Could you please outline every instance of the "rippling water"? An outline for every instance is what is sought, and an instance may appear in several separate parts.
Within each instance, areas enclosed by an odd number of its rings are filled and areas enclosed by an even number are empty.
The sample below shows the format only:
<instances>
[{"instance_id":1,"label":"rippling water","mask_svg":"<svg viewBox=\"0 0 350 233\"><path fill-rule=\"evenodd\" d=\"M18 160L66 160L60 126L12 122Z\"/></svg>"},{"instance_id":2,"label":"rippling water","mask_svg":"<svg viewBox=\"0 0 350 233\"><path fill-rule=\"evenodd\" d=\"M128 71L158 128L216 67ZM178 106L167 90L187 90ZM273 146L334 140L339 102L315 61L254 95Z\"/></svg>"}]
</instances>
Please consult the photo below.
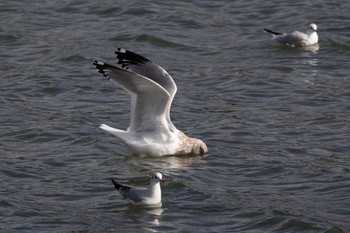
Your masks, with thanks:
<instances>
[{"instance_id":1,"label":"rippling water","mask_svg":"<svg viewBox=\"0 0 350 233\"><path fill-rule=\"evenodd\" d=\"M0 6L0 51L1 55L0 116L0 194L0 232L126 232L271 232L350 232L350 145L350 82L349 77L350 36L349 15L350 5L349 1L189 1L185 2L143 1L34 1L1 1ZM94 58L112 61L116 47L123 47L142 54L167 69L178 85L178 92L173 103L172 117L176 126L191 136L202 138L210 148L207 157L186 157L142 158L133 155L114 137L98 129L99 123L107 123L116 127L127 127L129 120L129 98L125 92L100 76L91 63ZM163 207L154 209L129 207L113 188L109 178L136 185L147 185L151 171L162 171L168 181L163 187ZM263 31L265 27L281 31L303 30L310 21L319 26L320 45L302 49L292 49L275 45Z\"/></svg>"}]
</instances>

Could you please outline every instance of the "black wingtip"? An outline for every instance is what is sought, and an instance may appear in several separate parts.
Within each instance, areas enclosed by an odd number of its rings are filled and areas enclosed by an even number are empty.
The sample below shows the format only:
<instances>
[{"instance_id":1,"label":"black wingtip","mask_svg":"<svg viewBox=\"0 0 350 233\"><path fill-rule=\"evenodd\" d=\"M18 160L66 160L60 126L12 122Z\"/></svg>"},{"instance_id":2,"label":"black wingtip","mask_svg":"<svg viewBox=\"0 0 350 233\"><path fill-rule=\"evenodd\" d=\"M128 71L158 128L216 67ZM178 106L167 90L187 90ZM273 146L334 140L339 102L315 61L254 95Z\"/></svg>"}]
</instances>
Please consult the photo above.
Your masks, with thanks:
<instances>
[{"instance_id":1,"label":"black wingtip","mask_svg":"<svg viewBox=\"0 0 350 233\"><path fill-rule=\"evenodd\" d=\"M105 67L105 63L101 62L97 60L94 60L92 64L96 66L97 69L99 69L103 67L104 65Z\"/></svg>"},{"instance_id":2,"label":"black wingtip","mask_svg":"<svg viewBox=\"0 0 350 233\"><path fill-rule=\"evenodd\" d=\"M107 77L107 75L105 71L106 65L106 64L97 60L94 60L93 62L93 66L94 64L98 72L102 74L103 76Z\"/></svg>"},{"instance_id":3,"label":"black wingtip","mask_svg":"<svg viewBox=\"0 0 350 233\"><path fill-rule=\"evenodd\" d=\"M119 190L121 186L122 185L117 182L112 178L111 179L111 180L116 189Z\"/></svg>"},{"instance_id":4,"label":"black wingtip","mask_svg":"<svg viewBox=\"0 0 350 233\"><path fill-rule=\"evenodd\" d=\"M121 64L126 63L136 63L134 62L143 63L150 62L150 60L140 55L130 51L122 48L118 48L115 52L115 54L117 55L116 58L120 61L117 63Z\"/></svg>"},{"instance_id":5,"label":"black wingtip","mask_svg":"<svg viewBox=\"0 0 350 233\"><path fill-rule=\"evenodd\" d=\"M284 33L275 32L265 28L264 31L265 31L274 35L281 35Z\"/></svg>"},{"instance_id":6,"label":"black wingtip","mask_svg":"<svg viewBox=\"0 0 350 233\"><path fill-rule=\"evenodd\" d=\"M128 51L125 49L121 48L117 48L116 54L117 52L120 53L125 53Z\"/></svg>"}]
</instances>

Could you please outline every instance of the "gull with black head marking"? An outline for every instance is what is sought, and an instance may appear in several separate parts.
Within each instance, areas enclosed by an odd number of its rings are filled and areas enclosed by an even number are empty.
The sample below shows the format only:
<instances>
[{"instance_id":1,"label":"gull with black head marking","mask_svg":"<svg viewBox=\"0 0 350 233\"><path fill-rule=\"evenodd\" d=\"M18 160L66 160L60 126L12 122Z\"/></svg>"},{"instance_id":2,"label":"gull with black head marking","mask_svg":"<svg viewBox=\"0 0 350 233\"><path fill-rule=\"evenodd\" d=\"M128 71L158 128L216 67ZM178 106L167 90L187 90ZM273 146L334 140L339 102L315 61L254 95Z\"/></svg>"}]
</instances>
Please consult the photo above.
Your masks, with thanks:
<instances>
[{"instance_id":1,"label":"gull with black head marking","mask_svg":"<svg viewBox=\"0 0 350 233\"><path fill-rule=\"evenodd\" d=\"M141 155L159 156L170 155L203 155L208 153L208 149L206 145L202 140L189 137L175 127L170 118L170 108L177 89L176 85L172 78L163 68L144 57L130 51L119 48L116 52L117 66L99 61L94 61L93 63L100 73L127 91L131 98L131 113L130 126L125 130L113 128L105 124L101 124L100 128L114 135L122 141L134 154Z\"/></svg>"},{"instance_id":2,"label":"gull with black head marking","mask_svg":"<svg viewBox=\"0 0 350 233\"><path fill-rule=\"evenodd\" d=\"M160 206L162 205L161 190L160 183L163 183L164 181L160 172L157 172L152 175L150 185L147 187L139 187L135 188L127 185L123 185L117 182L113 179L111 179L115 187L119 192L122 196L124 198L130 203L136 205L145 205Z\"/></svg>"},{"instance_id":3,"label":"gull with black head marking","mask_svg":"<svg viewBox=\"0 0 350 233\"><path fill-rule=\"evenodd\" d=\"M268 29L263 29L267 32L272 34L273 35L272 39L281 44L290 45L288 46L296 47L300 47L317 44L318 42L317 25L313 23L312 23L308 25L307 29L306 34L299 31L295 31L291 33L281 33L272 31Z\"/></svg>"}]
</instances>

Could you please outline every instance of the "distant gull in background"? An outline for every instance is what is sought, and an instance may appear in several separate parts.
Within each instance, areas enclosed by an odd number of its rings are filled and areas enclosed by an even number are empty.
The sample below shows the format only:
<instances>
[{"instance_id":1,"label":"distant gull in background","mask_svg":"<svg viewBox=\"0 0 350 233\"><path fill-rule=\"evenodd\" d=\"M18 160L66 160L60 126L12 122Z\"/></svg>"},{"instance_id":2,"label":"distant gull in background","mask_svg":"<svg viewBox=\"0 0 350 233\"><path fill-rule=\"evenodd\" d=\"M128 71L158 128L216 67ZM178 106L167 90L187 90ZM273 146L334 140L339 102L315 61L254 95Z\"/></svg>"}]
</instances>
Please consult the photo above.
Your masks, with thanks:
<instances>
[{"instance_id":1,"label":"distant gull in background","mask_svg":"<svg viewBox=\"0 0 350 233\"><path fill-rule=\"evenodd\" d=\"M188 137L174 126L170 118L170 110L173 99L177 90L176 84L168 73L163 68L144 57L130 51L119 48L116 52L117 65L113 65L99 61L94 61L93 63L100 73L127 91L131 97L131 116L130 125L126 131L110 127L110 126L101 123L100 128L118 137L134 154L141 155L159 156L168 155L203 155L208 153L208 149L206 145L202 140Z\"/></svg>"},{"instance_id":2,"label":"distant gull in background","mask_svg":"<svg viewBox=\"0 0 350 233\"><path fill-rule=\"evenodd\" d=\"M150 186L146 187L142 187L134 188L130 186L120 184L113 179L111 179L115 187L119 192L129 203L137 205L148 205L161 206L161 190L160 183L165 181L162 178L162 174L159 172L156 173L152 175Z\"/></svg>"},{"instance_id":3,"label":"distant gull in background","mask_svg":"<svg viewBox=\"0 0 350 233\"><path fill-rule=\"evenodd\" d=\"M267 29L263 29L267 32L272 34L273 35L272 39L279 43L287 45L294 47L298 47L312 45L317 44L318 42L317 25L313 23L312 23L308 25L307 29L306 34L298 31L295 31L291 33L283 33L275 32Z\"/></svg>"}]
</instances>

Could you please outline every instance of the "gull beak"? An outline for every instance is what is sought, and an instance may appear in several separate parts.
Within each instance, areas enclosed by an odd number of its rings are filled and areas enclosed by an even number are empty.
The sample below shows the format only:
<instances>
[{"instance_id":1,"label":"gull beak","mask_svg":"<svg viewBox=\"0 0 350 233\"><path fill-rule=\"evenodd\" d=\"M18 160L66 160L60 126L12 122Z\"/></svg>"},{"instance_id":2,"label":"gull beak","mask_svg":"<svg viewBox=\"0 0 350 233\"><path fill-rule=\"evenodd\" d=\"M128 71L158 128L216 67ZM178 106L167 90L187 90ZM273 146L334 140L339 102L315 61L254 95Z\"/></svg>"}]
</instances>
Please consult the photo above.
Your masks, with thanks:
<instances>
[{"instance_id":1,"label":"gull beak","mask_svg":"<svg viewBox=\"0 0 350 233\"><path fill-rule=\"evenodd\" d=\"M164 179L160 179L160 183L165 183L165 180Z\"/></svg>"}]
</instances>

